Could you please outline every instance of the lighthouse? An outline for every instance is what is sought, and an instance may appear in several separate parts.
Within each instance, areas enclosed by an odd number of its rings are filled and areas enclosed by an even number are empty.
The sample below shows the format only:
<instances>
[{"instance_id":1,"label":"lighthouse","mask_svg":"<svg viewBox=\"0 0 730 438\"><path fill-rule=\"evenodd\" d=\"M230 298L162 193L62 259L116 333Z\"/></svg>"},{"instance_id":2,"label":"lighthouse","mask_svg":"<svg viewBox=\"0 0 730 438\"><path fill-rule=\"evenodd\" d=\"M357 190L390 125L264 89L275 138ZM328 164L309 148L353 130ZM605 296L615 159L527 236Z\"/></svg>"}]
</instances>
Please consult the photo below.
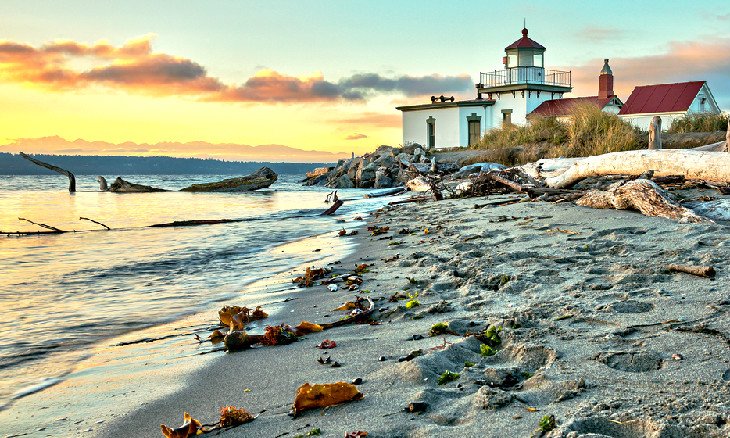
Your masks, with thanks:
<instances>
[{"instance_id":1,"label":"lighthouse","mask_svg":"<svg viewBox=\"0 0 730 438\"><path fill-rule=\"evenodd\" d=\"M497 127L512 124L525 124L527 115L540 105L543 101L562 98L564 94L572 91L571 76L571 71L545 70L545 57L546 47L530 38L528 29L524 27L521 32L522 37L506 47L502 63L504 68L490 72L480 72L480 82L476 85L478 95L495 100L492 125Z\"/></svg>"}]
</instances>

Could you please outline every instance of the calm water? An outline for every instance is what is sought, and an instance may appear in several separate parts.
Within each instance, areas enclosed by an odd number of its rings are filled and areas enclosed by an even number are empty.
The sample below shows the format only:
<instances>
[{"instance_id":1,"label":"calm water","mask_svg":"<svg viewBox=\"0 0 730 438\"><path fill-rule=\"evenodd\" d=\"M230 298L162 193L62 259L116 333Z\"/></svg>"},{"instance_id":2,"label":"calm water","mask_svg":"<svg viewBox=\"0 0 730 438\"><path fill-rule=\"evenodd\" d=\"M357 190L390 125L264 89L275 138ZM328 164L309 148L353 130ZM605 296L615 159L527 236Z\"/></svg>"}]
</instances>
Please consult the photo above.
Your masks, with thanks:
<instances>
[{"instance_id":1,"label":"calm water","mask_svg":"<svg viewBox=\"0 0 730 438\"><path fill-rule=\"evenodd\" d=\"M201 310L239 294L251 283L312 260L312 248L290 244L306 237L329 233L342 227L337 218L351 218L383 205L385 199L365 200L358 190L340 191L340 197L349 199L334 217L320 217L327 188L302 188L297 182L300 177L283 175L270 189L253 193L211 194L173 192L168 193L118 194L98 192L94 176L78 176L78 193L68 194L65 177L54 176L0 176L0 231L40 230L30 223L19 221L18 216L78 233L58 235L15 237L0 236L0 306L3 310L0 328L0 407L70 372L90 345L119 334L163 323ZM129 180L163 188L178 189L191 183L219 180L224 176L140 176ZM150 224L189 219L223 219L246 219L239 223L177 228L146 228ZM78 220L82 215L111 226L112 232L90 222Z\"/></svg>"}]
</instances>

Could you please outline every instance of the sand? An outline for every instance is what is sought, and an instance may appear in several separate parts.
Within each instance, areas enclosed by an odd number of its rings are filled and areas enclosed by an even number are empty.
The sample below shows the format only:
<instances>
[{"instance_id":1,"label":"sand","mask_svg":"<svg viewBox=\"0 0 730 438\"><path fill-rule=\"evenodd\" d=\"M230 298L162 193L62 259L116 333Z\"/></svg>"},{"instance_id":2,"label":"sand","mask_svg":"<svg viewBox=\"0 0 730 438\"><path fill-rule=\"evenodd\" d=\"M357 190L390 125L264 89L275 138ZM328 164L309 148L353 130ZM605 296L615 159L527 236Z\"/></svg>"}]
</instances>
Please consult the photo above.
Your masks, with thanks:
<instances>
[{"instance_id":1,"label":"sand","mask_svg":"<svg viewBox=\"0 0 730 438\"><path fill-rule=\"evenodd\" d=\"M181 390L148 403L118 420L107 423L103 436L160 437L159 423L178 426L185 410L205 423L215 422L220 406L237 405L259 415L255 421L220 433L225 437L293 437L319 427L322 436L341 437L348 431L366 430L370 437L534 437L541 417L553 415L557 426L547 437L728 437L730 433L730 288L728 226L719 224L683 224L626 211L594 210L569 204L523 203L474 209L484 198L398 205L371 218L371 225L391 227L389 233L374 237L360 230L356 254L331 267L342 274L358 263L372 263L359 292L376 300L378 325L352 325L312 334L293 344L225 354L187 378ZM344 313L332 310L355 295L347 290L331 291L321 286L291 290L287 309L273 316L268 324L335 321ZM296 389L303 383L349 382L360 377L364 399L288 417ZM481 356L481 342L466 332L481 332L491 324L503 327L496 355ZM671 263L715 266L718 275L713 279L666 271ZM324 353L315 346L327 337L338 342L329 355L343 366L335 368L316 362ZM396 293L418 293L419 306L406 310L405 301L391 302L387 299ZM454 334L429 337L429 328L444 321ZM457 381L438 386L437 377L446 370L461 374ZM428 404L424 413L408 413L403 409L415 400ZM419 348L424 354L409 360L398 360Z\"/></svg>"}]
</instances>

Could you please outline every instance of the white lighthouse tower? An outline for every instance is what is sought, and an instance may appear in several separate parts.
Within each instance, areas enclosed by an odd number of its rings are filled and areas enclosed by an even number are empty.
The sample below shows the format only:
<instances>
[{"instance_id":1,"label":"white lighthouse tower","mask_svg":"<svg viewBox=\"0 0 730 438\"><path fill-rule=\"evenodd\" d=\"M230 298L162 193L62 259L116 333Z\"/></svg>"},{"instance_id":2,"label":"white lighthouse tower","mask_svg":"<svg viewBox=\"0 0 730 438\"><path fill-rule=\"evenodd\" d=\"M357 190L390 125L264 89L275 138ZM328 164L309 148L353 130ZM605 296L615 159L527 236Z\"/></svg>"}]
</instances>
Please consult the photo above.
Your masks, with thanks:
<instances>
[{"instance_id":1,"label":"white lighthouse tower","mask_svg":"<svg viewBox=\"0 0 730 438\"><path fill-rule=\"evenodd\" d=\"M500 127L506 124L525 124L527 115L544 101L561 98L572 89L570 71L545 70L544 65L546 48L529 37L526 26L522 31L522 37L505 48L505 55L503 59L504 69L480 74L480 82L476 85L479 95L495 101L492 111L491 127Z\"/></svg>"}]
</instances>

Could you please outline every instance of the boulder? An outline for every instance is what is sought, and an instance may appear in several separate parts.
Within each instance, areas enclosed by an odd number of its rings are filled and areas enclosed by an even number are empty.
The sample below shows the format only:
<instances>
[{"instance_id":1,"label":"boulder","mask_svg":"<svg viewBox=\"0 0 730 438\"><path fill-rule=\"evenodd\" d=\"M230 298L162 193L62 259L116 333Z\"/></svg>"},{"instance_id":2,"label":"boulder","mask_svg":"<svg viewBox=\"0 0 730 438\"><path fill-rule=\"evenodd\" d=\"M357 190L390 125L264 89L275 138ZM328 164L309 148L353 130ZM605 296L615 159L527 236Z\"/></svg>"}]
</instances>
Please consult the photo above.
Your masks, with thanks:
<instances>
[{"instance_id":1,"label":"boulder","mask_svg":"<svg viewBox=\"0 0 730 438\"><path fill-rule=\"evenodd\" d=\"M414 143L410 143L405 145L404 145L402 149L402 152L407 154L409 155L413 155L415 149L422 147L418 144Z\"/></svg>"},{"instance_id":2,"label":"boulder","mask_svg":"<svg viewBox=\"0 0 730 438\"><path fill-rule=\"evenodd\" d=\"M333 169L333 167L320 167L306 173L307 180L308 179L310 179L315 178L328 173L329 171Z\"/></svg>"},{"instance_id":3,"label":"boulder","mask_svg":"<svg viewBox=\"0 0 730 438\"><path fill-rule=\"evenodd\" d=\"M124 180L120 177L117 177L115 181L109 187L109 192L126 193L134 193L157 192L162 192L167 191L164 189L156 188L149 186L138 184L132 183Z\"/></svg>"},{"instance_id":4,"label":"boulder","mask_svg":"<svg viewBox=\"0 0 730 438\"><path fill-rule=\"evenodd\" d=\"M194 184L181 190L181 191L200 192L231 192L252 191L263 188L267 188L277 180L278 176L274 171L267 167L262 167L255 172L246 176L227 179L218 182L199 184Z\"/></svg>"},{"instance_id":5,"label":"boulder","mask_svg":"<svg viewBox=\"0 0 730 438\"><path fill-rule=\"evenodd\" d=\"M376 172L378 168L378 165L374 163L369 163L359 169L356 176L356 180L358 184L358 187L368 187L373 185L373 182L376 178Z\"/></svg>"},{"instance_id":6,"label":"boulder","mask_svg":"<svg viewBox=\"0 0 730 438\"><path fill-rule=\"evenodd\" d=\"M380 166L377 170L375 174L375 178L374 185L375 188L388 188L393 186L393 180L390 176L390 172L388 168L384 166Z\"/></svg>"},{"instance_id":7,"label":"boulder","mask_svg":"<svg viewBox=\"0 0 730 438\"><path fill-rule=\"evenodd\" d=\"M348 176L348 175L343 174L337 179L336 179L332 185L329 185L329 187L334 188L354 188L355 186L352 181Z\"/></svg>"}]
</instances>

